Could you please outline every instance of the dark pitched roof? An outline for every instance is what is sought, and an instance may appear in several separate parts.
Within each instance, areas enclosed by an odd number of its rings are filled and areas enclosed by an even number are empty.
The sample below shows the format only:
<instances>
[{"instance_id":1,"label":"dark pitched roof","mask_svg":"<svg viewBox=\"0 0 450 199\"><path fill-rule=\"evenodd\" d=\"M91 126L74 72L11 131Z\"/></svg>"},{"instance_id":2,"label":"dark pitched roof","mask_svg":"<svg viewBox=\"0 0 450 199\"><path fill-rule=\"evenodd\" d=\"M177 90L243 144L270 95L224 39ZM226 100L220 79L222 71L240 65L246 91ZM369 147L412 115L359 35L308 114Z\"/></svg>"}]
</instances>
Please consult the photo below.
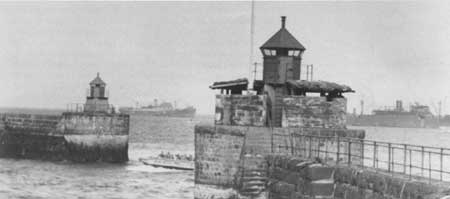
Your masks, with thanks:
<instances>
[{"instance_id":1,"label":"dark pitched roof","mask_svg":"<svg viewBox=\"0 0 450 199\"><path fill-rule=\"evenodd\" d=\"M347 92L355 92L348 86L339 84L331 82L323 81L317 81L297 80L288 80L287 83L290 86L303 91L308 92L342 92L340 93Z\"/></svg>"},{"instance_id":2,"label":"dark pitched roof","mask_svg":"<svg viewBox=\"0 0 450 199\"><path fill-rule=\"evenodd\" d=\"M262 45L261 48L287 48L292 49L305 50L305 47L290 33L289 32L286 28L282 27L278 32L274 34L271 38Z\"/></svg>"},{"instance_id":3,"label":"dark pitched roof","mask_svg":"<svg viewBox=\"0 0 450 199\"><path fill-rule=\"evenodd\" d=\"M210 86L211 89L222 89L234 87L239 86L243 86L247 87L248 83L248 82L247 78L241 78L239 79L228 81L214 82L213 85Z\"/></svg>"},{"instance_id":4,"label":"dark pitched roof","mask_svg":"<svg viewBox=\"0 0 450 199\"><path fill-rule=\"evenodd\" d=\"M106 83L99 77L99 73L97 73L97 75L95 79L90 82L90 85L94 85L98 84L102 85L106 85Z\"/></svg>"}]
</instances>

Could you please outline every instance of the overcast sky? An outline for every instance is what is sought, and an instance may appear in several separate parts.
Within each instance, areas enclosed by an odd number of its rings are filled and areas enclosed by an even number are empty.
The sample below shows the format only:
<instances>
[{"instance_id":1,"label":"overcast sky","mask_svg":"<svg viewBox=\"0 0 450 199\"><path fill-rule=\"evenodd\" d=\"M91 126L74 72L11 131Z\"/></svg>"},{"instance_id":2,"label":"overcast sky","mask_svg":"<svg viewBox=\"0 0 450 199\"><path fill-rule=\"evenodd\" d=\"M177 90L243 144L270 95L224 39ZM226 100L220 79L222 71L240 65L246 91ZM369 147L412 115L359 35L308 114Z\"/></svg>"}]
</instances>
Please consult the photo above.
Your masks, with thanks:
<instances>
[{"instance_id":1,"label":"overcast sky","mask_svg":"<svg viewBox=\"0 0 450 199\"><path fill-rule=\"evenodd\" d=\"M0 7L0 106L51 108L63 108L68 103L84 103L88 83L99 73L108 85L111 103L122 106L133 106L137 100L142 104L153 102L155 98L172 102L177 101L179 105L194 105L201 114L213 114L215 92L207 87L214 82L249 76L251 2L245 2L106 2L78 3L61 2L9 3L1 2ZM430 106L433 111L437 110L437 101L444 101L444 112L450 113L450 74L450 1L392 2L255 2L255 61L262 62L258 48L280 28L280 16L287 16L287 28L307 49L304 55L303 64L315 64L314 79L333 81L351 86L357 93L345 95L349 98L348 111L356 107L359 113L359 100L365 100L366 111L383 106L393 106L396 99L404 100L405 106L416 101Z\"/></svg>"}]
</instances>

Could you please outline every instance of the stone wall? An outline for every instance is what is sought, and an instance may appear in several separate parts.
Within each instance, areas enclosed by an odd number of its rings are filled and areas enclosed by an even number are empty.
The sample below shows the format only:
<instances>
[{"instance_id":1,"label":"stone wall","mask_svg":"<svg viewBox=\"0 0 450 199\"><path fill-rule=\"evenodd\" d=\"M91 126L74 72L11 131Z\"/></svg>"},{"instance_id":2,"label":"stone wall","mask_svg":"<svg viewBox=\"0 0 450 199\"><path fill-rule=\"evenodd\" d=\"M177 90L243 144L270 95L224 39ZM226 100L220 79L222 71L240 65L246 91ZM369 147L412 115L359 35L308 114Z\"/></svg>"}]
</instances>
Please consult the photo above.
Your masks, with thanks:
<instances>
[{"instance_id":1,"label":"stone wall","mask_svg":"<svg viewBox=\"0 0 450 199\"><path fill-rule=\"evenodd\" d=\"M196 162L200 164L196 172L200 172L198 178L204 182L216 182L220 181L220 183L212 183L223 185L231 183L232 173L227 173L227 177L223 177L214 173L206 174L210 172L226 168L234 172L239 165L238 163L241 155L246 154L252 154L264 156L272 154L294 154L308 158L310 154L309 149L316 150L325 150L325 146L330 151L338 151L332 147L337 148L337 136L341 139L350 138L357 140L365 138L365 132L361 130L335 129L315 128L277 128L218 125L214 126L202 125L197 125L195 129L195 142ZM341 141L340 143L340 161L348 162L348 143ZM353 155L352 162L357 164L358 158L355 156L359 156L362 151L361 145L353 144L350 149ZM294 135L301 135L306 136L310 135L327 137L331 138L318 140L314 139L310 140L307 138L300 141L300 136L291 136ZM332 161L336 161L336 155L329 153L326 159ZM325 159L326 153L319 153L319 157ZM318 155L313 152L312 156ZM222 164L219 168L215 167ZM225 174L223 171L219 173Z\"/></svg>"},{"instance_id":2,"label":"stone wall","mask_svg":"<svg viewBox=\"0 0 450 199\"><path fill-rule=\"evenodd\" d=\"M123 162L128 160L128 140L129 118L127 115L96 114L74 113L65 113L61 115L10 114L3 114L0 121L0 157L7 157L58 160L69 160L81 162L94 161Z\"/></svg>"},{"instance_id":3,"label":"stone wall","mask_svg":"<svg viewBox=\"0 0 450 199\"><path fill-rule=\"evenodd\" d=\"M61 120L61 116L57 115L42 115L20 114L3 114L0 123L1 128L0 131L0 157L24 158L60 160L66 155L65 140L58 128L59 121Z\"/></svg>"},{"instance_id":4,"label":"stone wall","mask_svg":"<svg viewBox=\"0 0 450 199\"><path fill-rule=\"evenodd\" d=\"M274 128L273 145L273 154L295 155L307 158L318 158L329 161L349 162L349 156L351 164L362 164L361 158L363 151L362 141L365 137L365 130L343 129L315 128Z\"/></svg>"},{"instance_id":5,"label":"stone wall","mask_svg":"<svg viewBox=\"0 0 450 199\"><path fill-rule=\"evenodd\" d=\"M195 155L196 159L195 180L196 185L212 185L237 189L236 193L241 193L250 187L245 184L255 183L253 179L245 179L256 172L259 173L258 178L262 178L266 175L261 173L261 168L266 168L264 157L274 154L295 154L301 156L300 151L293 151L292 147L297 148L313 146L316 150L316 145L322 147L317 149L323 150L327 141L331 148L334 139L326 140L312 140L311 145L302 145L302 142L294 141L292 134L312 135L349 138L361 139L365 136L364 131L360 130L333 129L317 128L276 128L245 126L236 126L222 125L208 126L198 125L195 129ZM347 161L346 150L349 148L341 144L342 149L340 161ZM356 145L351 150L356 155L361 152ZM196 198L212 198L213 196L208 197L201 194ZM330 154L327 160L332 160L332 155ZM303 156L308 156L308 154L303 154ZM351 161L357 161L355 158Z\"/></svg>"},{"instance_id":6,"label":"stone wall","mask_svg":"<svg viewBox=\"0 0 450 199\"><path fill-rule=\"evenodd\" d=\"M398 175L394 175L368 169L346 166L332 166L295 157L289 156L269 156L267 159L269 165L269 175L271 179L271 183L269 187L270 194L270 198L284 198L288 199L307 198L353 199L425 199L430 198L437 199L442 198L450 193L449 183L435 182L431 183L425 179L410 179L406 177Z\"/></svg>"},{"instance_id":7,"label":"stone wall","mask_svg":"<svg viewBox=\"0 0 450 199\"><path fill-rule=\"evenodd\" d=\"M58 123L59 123L62 117L59 115L48 115L26 114L4 114L3 117L3 123L5 130L12 132L24 132L42 134L48 134L56 131Z\"/></svg>"},{"instance_id":8,"label":"stone wall","mask_svg":"<svg viewBox=\"0 0 450 199\"><path fill-rule=\"evenodd\" d=\"M61 121L64 129L64 134L66 135L70 134L75 135L128 135L129 125L129 115L121 114L94 113L77 113L68 112L64 113Z\"/></svg>"},{"instance_id":9,"label":"stone wall","mask_svg":"<svg viewBox=\"0 0 450 199\"><path fill-rule=\"evenodd\" d=\"M195 183L198 184L219 185L225 187L230 187L234 188L237 184L237 180L244 141L244 135L241 131L234 129L229 129L219 126L215 127L209 126L195 126Z\"/></svg>"},{"instance_id":10,"label":"stone wall","mask_svg":"<svg viewBox=\"0 0 450 199\"><path fill-rule=\"evenodd\" d=\"M282 127L310 127L333 128L346 128L346 104L347 102L345 98L335 98L330 101L328 101L326 97L319 97L297 96L285 96L283 99L282 124Z\"/></svg>"},{"instance_id":11,"label":"stone wall","mask_svg":"<svg viewBox=\"0 0 450 199\"><path fill-rule=\"evenodd\" d=\"M128 161L128 143L129 121L129 115L119 114L95 113L63 113L61 124L64 133L64 137L67 143L67 148L70 155L70 159L79 162L106 161L107 162L123 162Z\"/></svg>"},{"instance_id":12,"label":"stone wall","mask_svg":"<svg viewBox=\"0 0 450 199\"><path fill-rule=\"evenodd\" d=\"M262 95L216 95L216 103L215 120L215 124L222 125L229 125L252 126L266 126L266 96Z\"/></svg>"}]
</instances>

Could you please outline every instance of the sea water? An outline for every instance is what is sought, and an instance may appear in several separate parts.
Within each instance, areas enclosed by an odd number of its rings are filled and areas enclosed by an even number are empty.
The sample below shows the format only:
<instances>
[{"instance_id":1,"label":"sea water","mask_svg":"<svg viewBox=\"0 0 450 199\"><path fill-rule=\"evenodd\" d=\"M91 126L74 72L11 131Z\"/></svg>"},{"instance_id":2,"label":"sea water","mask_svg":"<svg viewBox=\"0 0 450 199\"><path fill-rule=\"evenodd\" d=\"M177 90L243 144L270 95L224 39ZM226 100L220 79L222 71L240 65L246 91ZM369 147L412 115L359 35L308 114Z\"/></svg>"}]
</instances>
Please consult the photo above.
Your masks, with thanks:
<instances>
[{"instance_id":1,"label":"sea water","mask_svg":"<svg viewBox=\"0 0 450 199\"><path fill-rule=\"evenodd\" d=\"M97 163L82 164L64 161L60 162L18 159L0 159L0 198L153 198L158 199L193 198L194 178L194 171L182 171L145 166L138 159L157 155L161 152L166 152L190 155L194 155L194 125L200 123L213 123L213 118L201 116L193 118L182 118L139 116L131 116L130 120L129 153L130 162L123 164Z\"/></svg>"}]
</instances>

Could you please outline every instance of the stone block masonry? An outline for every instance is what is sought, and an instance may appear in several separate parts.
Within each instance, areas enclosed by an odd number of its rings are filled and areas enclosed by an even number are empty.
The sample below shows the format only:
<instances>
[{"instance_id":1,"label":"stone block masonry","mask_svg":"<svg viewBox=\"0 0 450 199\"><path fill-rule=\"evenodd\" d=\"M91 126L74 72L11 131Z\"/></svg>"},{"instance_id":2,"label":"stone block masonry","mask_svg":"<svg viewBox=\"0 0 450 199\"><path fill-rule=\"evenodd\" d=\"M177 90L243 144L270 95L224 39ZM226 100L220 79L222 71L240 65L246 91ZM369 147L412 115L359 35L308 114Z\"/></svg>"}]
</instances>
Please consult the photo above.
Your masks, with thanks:
<instances>
[{"instance_id":1,"label":"stone block masonry","mask_svg":"<svg viewBox=\"0 0 450 199\"><path fill-rule=\"evenodd\" d=\"M331 128L346 129L346 103L347 103L345 98L334 98L328 101L326 97L291 96L287 96L283 98L282 127L308 127Z\"/></svg>"},{"instance_id":2,"label":"stone block masonry","mask_svg":"<svg viewBox=\"0 0 450 199\"><path fill-rule=\"evenodd\" d=\"M226 129L219 126L215 127L207 126L195 126L195 155L196 159L195 164L195 183L199 184L218 185L224 187L233 188L238 185L237 178L239 174L240 163L244 141L244 135L241 131L233 129Z\"/></svg>"},{"instance_id":3,"label":"stone block masonry","mask_svg":"<svg viewBox=\"0 0 450 199\"><path fill-rule=\"evenodd\" d=\"M310 157L306 154L290 150L294 148L315 148L321 150L328 145L329 149L337 146L334 139L322 140L311 140L310 144L293 139L299 134L306 136L311 135L344 139L349 137L353 140L364 139L364 131L356 130L316 128L275 128L217 125L215 126L196 126L195 131L196 162L195 181L196 185L195 198L201 199L210 198L253 198L296 199L300 198L311 199L315 198L344 199L441 199L450 194L450 184L442 182L431 182L427 179L417 178L410 178L400 174L386 173L382 171L358 166L358 160L350 159L351 165L347 164L346 146L341 146L342 158L337 166L330 155L327 160L330 164L323 163L324 157L314 155ZM357 144L351 147L351 154L362 153L361 149ZM274 145L282 148L270 148Z\"/></svg>"},{"instance_id":4,"label":"stone block masonry","mask_svg":"<svg viewBox=\"0 0 450 199\"><path fill-rule=\"evenodd\" d=\"M66 146L66 141L61 133L58 129L58 125L62 117L58 115L42 115L20 114L4 114L0 121L2 128L0 130L0 157L25 158L37 159L60 160L64 159L67 155Z\"/></svg>"},{"instance_id":5,"label":"stone block masonry","mask_svg":"<svg viewBox=\"0 0 450 199\"><path fill-rule=\"evenodd\" d=\"M322 163L296 157L281 155L267 156L267 161L269 165L269 175L271 182L269 186L270 198L284 198L288 199L309 198L353 199L440 199L450 193L449 183L431 183L425 179L410 179L403 176L399 176L371 170L348 166L332 165L326 165Z\"/></svg>"},{"instance_id":6,"label":"stone block masonry","mask_svg":"<svg viewBox=\"0 0 450 199\"><path fill-rule=\"evenodd\" d=\"M8 131L13 132L19 132L26 131L30 133L37 134L44 134L53 133L57 130L57 126L63 116L57 115L42 115L20 114L4 114L2 118L3 124L3 128Z\"/></svg>"},{"instance_id":7,"label":"stone block masonry","mask_svg":"<svg viewBox=\"0 0 450 199\"><path fill-rule=\"evenodd\" d=\"M205 185L212 185L235 190L236 194L241 196L246 194L264 195L264 193L258 194L265 189L266 177L266 165L269 163L263 158L275 154L292 154L291 147L301 147L293 144L300 144L291 141L291 133L299 133L308 135L331 136L340 136L350 138L364 138L364 131L356 130L315 128L273 128L249 126L239 126L217 125L213 126L203 125L198 125L195 129L195 154L196 160L195 177L195 181L197 188ZM320 178L320 173L328 168L316 167L318 168L311 168L313 174L310 178ZM214 192L212 192L208 196L205 196L205 192L199 193L196 198L210 198L214 197ZM318 190L322 189L323 183L318 181L318 185L307 184L306 186L318 187ZM274 148L271 146L283 146L280 148ZM316 144L323 144L323 142L314 142Z\"/></svg>"},{"instance_id":8,"label":"stone block masonry","mask_svg":"<svg viewBox=\"0 0 450 199\"><path fill-rule=\"evenodd\" d=\"M280 104L275 106L279 106L279 109L282 110L281 124L282 127L297 127L320 128L333 128L346 129L346 98L336 98L329 100L325 97L291 96L284 96L280 98ZM251 126L268 126L267 96L263 95L216 95L216 103L215 124L220 125ZM278 114L274 113L269 115L273 117Z\"/></svg>"},{"instance_id":9,"label":"stone block masonry","mask_svg":"<svg viewBox=\"0 0 450 199\"><path fill-rule=\"evenodd\" d=\"M26 158L52 160L69 160L79 162L103 161L108 162L123 162L128 161L128 146L129 116L127 115L98 113L65 113L62 115L43 115L21 114L3 114L0 123L0 157Z\"/></svg>"},{"instance_id":10,"label":"stone block masonry","mask_svg":"<svg viewBox=\"0 0 450 199\"><path fill-rule=\"evenodd\" d=\"M119 162L128 161L128 143L129 121L129 116L121 114L93 113L63 113L63 117L61 123L61 127L67 144L66 144L70 159L79 162L105 161L106 162Z\"/></svg>"},{"instance_id":11,"label":"stone block masonry","mask_svg":"<svg viewBox=\"0 0 450 199\"><path fill-rule=\"evenodd\" d=\"M266 126L266 95L216 95L216 103L215 120L215 124L220 125L228 125L251 126Z\"/></svg>"}]
</instances>

